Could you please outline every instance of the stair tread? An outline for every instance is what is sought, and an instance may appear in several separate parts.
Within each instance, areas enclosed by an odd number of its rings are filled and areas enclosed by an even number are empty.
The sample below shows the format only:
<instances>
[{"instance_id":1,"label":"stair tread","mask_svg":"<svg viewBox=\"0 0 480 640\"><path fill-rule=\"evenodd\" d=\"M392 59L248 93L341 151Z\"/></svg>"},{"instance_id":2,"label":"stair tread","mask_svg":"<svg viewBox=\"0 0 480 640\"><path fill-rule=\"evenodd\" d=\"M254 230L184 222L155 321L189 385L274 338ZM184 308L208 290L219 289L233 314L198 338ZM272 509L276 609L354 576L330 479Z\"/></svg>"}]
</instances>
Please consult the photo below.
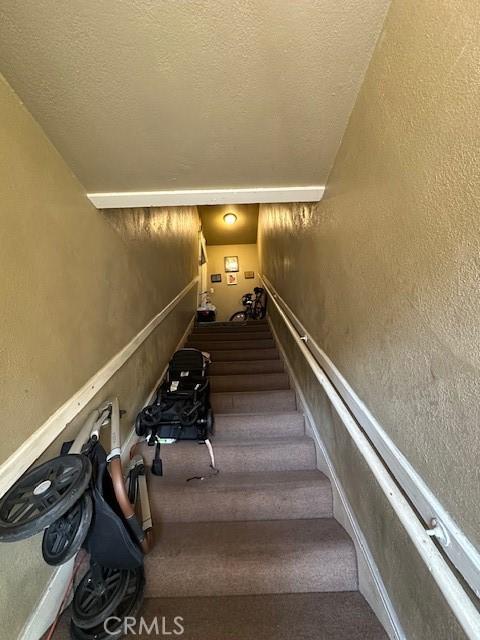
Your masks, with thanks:
<instances>
[{"instance_id":1,"label":"stair tread","mask_svg":"<svg viewBox=\"0 0 480 640\"><path fill-rule=\"evenodd\" d=\"M217 434L212 442L215 448L224 447L233 447L256 448L264 446L283 446L288 447L302 444L303 443L314 445L314 441L309 435L295 436L279 436L275 438L261 436L253 440L245 440L247 439L235 435Z\"/></svg>"},{"instance_id":2,"label":"stair tread","mask_svg":"<svg viewBox=\"0 0 480 640\"><path fill-rule=\"evenodd\" d=\"M231 411L235 413L248 412L262 413L279 412L284 410L291 411L296 410L296 393L291 389L252 391L235 391L213 392L210 394L211 404L214 412L227 413Z\"/></svg>"},{"instance_id":3,"label":"stair tread","mask_svg":"<svg viewBox=\"0 0 480 640\"><path fill-rule=\"evenodd\" d=\"M169 556L178 550L180 555L189 556L210 556L212 552L219 555L221 551L239 549L243 547L258 547L261 555L263 550L292 545L299 547L314 547L320 544L333 545L341 544L353 549L353 543L345 531L337 521L332 518L325 519L305 519L273 521L250 521L214 523L210 522L190 523L170 523L155 527L158 543L145 559L150 565L156 557ZM202 541L202 544L190 545L191 540ZM293 548L294 555L299 553Z\"/></svg>"},{"instance_id":4,"label":"stair tread","mask_svg":"<svg viewBox=\"0 0 480 640\"><path fill-rule=\"evenodd\" d=\"M250 340L232 340L228 341L208 340L189 340L185 346L187 348L193 348L200 349L204 351L236 350L249 349L269 349L275 347L273 339L252 339Z\"/></svg>"},{"instance_id":5,"label":"stair tread","mask_svg":"<svg viewBox=\"0 0 480 640\"><path fill-rule=\"evenodd\" d=\"M253 372L251 373L229 374L222 374L210 375L210 384L212 392L236 392L262 390L284 390L290 388L290 384L288 374L284 372L267 372L257 373Z\"/></svg>"},{"instance_id":6,"label":"stair tread","mask_svg":"<svg viewBox=\"0 0 480 640\"><path fill-rule=\"evenodd\" d=\"M341 526L332 518L261 521L170 523L162 524L157 531L157 544L145 560L147 571L147 594L152 595L225 595L355 590L357 586L356 558L353 543ZM162 568L156 574L152 568L156 566Z\"/></svg>"},{"instance_id":7,"label":"stair tread","mask_svg":"<svg viewBox=\"0 0 480 640\"><path fill-rule=\"evenodd\" d=\"M270 331L242 332L231 332L212 332L208 333L204 332L194 332L190 334L189 339L190 341L199 340L221 340L219 341L262 339L273 339L273 335Z\"/></svg>"},{"instance_id":8,"label":"stair tread","mask_svg":"<svg viewBox=\"0 0 480 640\"><path fill-rule=\"evenodd\" d=\"M260 413L227 413L223 414L219 413L215 413L215 438L224 434L232 435L232 437L247 438L254 440L265 438L275 438L283 436L301 436L305 434L305 421L302 413L291 411L286 411L282 412Z\"/></svg>"},{"instance_id":9,"label":"stair tread","mask_svg":"<svg viewBox=\"0 0 480 640\"><path fill-rule=\"evenodd\" d=\"M209 374L209 380L216 379L226 378L237 379L242 380L251 378L260 379L266 376L273 378L277 378L287 376L286 372L263 372L259 373L251 372L247 372L243 373L233 373Z\"/></svg>"},{"instance_id":10,"label":"stair tread","mask_svg":"<svg viewBox=\"0 0 480 640\"><path fill-rule=\"evenodd\" d=\"M241 329L252 329L264 327L268 327L270 325L266 319L262 319L260 320L248 320L243 322L220 321L205 323L199 323L194 326L194 330L201 329L208 329L225 328L229 329L231 328L236 330Z\"/></svg>"},{"instance_id":11,"label":"stair tread","mask_svg":"<svg viewBox=\"0 0 480 640\"><path fill-rule=\"evenodd\" d=\"M259 380L263 378L267 377L271 379L279 379L288 378L288 375L284 372L263 372L259 373L251 372L246 373L234 373L210 374L209 378L215 380L228 379L237 380L241 381L250 379Z\"/></svg>"},{"instance_id":12,"label":"stair tread","mask_svg":"<svg viewBox=\"0 0 480 640\"><path fill-rule=\"evenodd\" d=\"M206 481L186 482L184 475L166 477L159 480L150 476L149 483L153 522L205 522L265 520L284 520L296 518L302 519L332 517L332 495L330 481L318 470L301 471L222 473Z\"/></svg>"},{"instance_id":13,"label":"stair tread","mask_svg":"<svg viewBox=\"0 0 480 640\"><path fill-rule=\"evenodd\" d=\"M243 419L254 418L263 419L270 418L274 416L296 418L301 417L303 421L303 414L296 410L289 411L283 411L273 412L266 414L255 412L227 413L215 412L215 420L223 419L228 418L229 420L233 418L238 417Z\"/></svg>"},{"instance_id":14,"label":"stair tread","mask_svg":"<svg viewBox=\"0 0 480 640\"><path fill-rule=\"evenodd\" d=\"M350 592L330 592L221 596L211 596L146 598L139 614L149 626L157 617L160 634L162 630L162 616L165 620L165 631L171 634L175 628L174 618L179 616L185 632L179 636L184 640L225 640L229 639L242 640L310 640L317 638L336 640L388 640L388 637L368 604L358 591ZM70 612L69 607L62 616L55 633L56 640L70 640L69 624ZM135 637L141 640L151 639L153 634L140 631L136 626Z\"/></svg>"},{"instance_id":15,"label":"stair tread","mask_svg":"<svg viewBox=\"0 0 480 640\"><path fill-rule=\"evenodd\" d=\"M371 609L361 594L357 592L339 592L335 593L308 593L226 596L212 596L188 598L147 598L141 614L148 620L164 615L172 628L174 616L181 616L184 621L185 632L181 637L185 640L224 640L231 638L237 640L282 640L324 638L339 640L387 640L387 636ZM141 640L150 636L138 635Z\"/></svg>"},{"instance_id":16,"label":"stair tread","mask_svg":"<svg viewBox=\"0 0 480 640\"><path fill-rule=\"evenodd\" d=\"M328 479L323 473L318 470L303 470L301 471L271 472L259 471L243 473L238 473L218 474L213 482L192 483L186 484L184 479L180 477L162 478L157 490L162 491L175 491L179 490L198 493L223 491L230 488L240 491L242 487L275 486L282 486L294 484L303 484L307 483L311 484L326 485L330 487L330 483Z\"/></svg>"},{"instance_id":17,"label":"stair tread","mask_svg":"<svg viewBox=\"0 0 480 640\"><path fill-rule=\"evenodd\" d=\"M242 438L217 438L213 441L216 464L221 473L252 472L261 469L265 471L287 471L310 470L316 468L316 455L314 442L311 438L304 436L299 437L263 438L257 440ZM210 475L210 460L206 447L198 445L195 441L183 441L172 445L162 446L161 455L164 465L165 476L172 474L183 474L186 477ZM154 453L153 448L143 444L139 451L144 456L147 466L151 463Z\"/></svg>"},{"instance_id":18,"label":"stair tread","mask_svg":"<svg viewBox=\"0 0 480 640\"><path fill-rule=\"evenodd\" d=\"M280 373L284 371L284 366L282 361L279 359L267 360L250 360L246 361L238 360L236 361L212 362L209 367L209 377L216 375L234 375L243 374L266 373Z\"/></svg>"},{"instance_id":19,"label":"stair tread","mask_svg":"<svg viewBox=\"0 0 480 640\"><path fill-rule=\"evenodd\" d=\"M276 395L285 394L295 394L294 390L290 389L287 390L281 389L279 390L272 390L250 391L234 391L218 392L214 392L210 395L217 396L237 395L240 396L252 396L271 395L278 394Z\"/></svg>"},{"instance_id":20,"label":"stair tread","mask_svg":"<svg viewBox=\"0 0 480 640\"><path fill-rule=\"evenodd\" d=\"M274 347L272 348L246 348L229 350L208 349L209 354L210 353L212 362L237 361L246 361L271 360L280 359L280 355L277 349Z\"/></svg>"},{"instance_id":21,"label":"stair tread","mask_svg":"<svg viewBox=\"0 0 480 640\"><path fill-rule=\"evenodd\" d=\"M221 448L238 447L248 448L271 447L289 447L306 443L314 446L314 441L309 435L303 434L300 436L291 436L281 435L275 438L258 436L255 440L238 437L235 435L216 434L211 440L213 446L216 451ZM205 445L201 445L195 440L184 440L168 445L163 445L162 450L162 455L166 455L169 451L180 451L179 455L189 450L195 450L206 449ZM154 448L149 446L144 442L139 445L143 455L148 454L149 451L153 452Z\"/></svg>"}]
</instances>

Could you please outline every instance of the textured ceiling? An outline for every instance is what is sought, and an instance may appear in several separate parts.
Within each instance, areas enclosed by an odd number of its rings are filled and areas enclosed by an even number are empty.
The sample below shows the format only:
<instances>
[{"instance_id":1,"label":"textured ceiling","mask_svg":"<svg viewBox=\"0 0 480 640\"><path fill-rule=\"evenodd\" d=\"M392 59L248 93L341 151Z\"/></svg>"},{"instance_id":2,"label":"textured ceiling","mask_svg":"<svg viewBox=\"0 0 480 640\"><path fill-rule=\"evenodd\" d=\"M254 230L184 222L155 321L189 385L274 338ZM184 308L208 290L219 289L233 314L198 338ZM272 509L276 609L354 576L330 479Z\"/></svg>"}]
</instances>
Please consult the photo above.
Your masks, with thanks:
<instances>
[{"instance_id":1,"label":"textured ceiling","mask_svg":"<svg viewBox=\"0 0 480 640\"><path fill-rule=\"evenodd\" d=\"M204 206L198 207L201 219L203 233L208 245L245 244L255 244L257 240L258 217L259 209L258 205L252 204L246 205L226 205ZM228 225L223 221L223 216L232 211L237 217L236 223L232 225Z\"/></svg>"},{"instance_id":2,"label":"textured ceiling","mask_svg":"<svg viewBox=\"0 0 480 640\"><path fill-rule=\"evenodd\" d=\"M297 2L274 0L84 0L80 2L51 0L2 0L0 4L0 62L5 76L50 137L88 191L115 191L267 186L298 186L325 183L390 0L304 0Z\"/></svg>"}]
</instances>

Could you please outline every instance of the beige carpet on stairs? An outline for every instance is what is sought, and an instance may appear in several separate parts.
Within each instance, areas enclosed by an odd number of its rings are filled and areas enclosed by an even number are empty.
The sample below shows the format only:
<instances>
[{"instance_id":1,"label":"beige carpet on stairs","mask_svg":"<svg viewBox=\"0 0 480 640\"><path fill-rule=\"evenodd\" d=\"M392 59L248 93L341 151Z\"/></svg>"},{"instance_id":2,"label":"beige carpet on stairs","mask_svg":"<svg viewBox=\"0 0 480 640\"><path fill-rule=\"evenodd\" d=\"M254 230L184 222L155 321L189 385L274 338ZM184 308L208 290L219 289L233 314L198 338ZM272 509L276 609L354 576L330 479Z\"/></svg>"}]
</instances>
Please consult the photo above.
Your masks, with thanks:
<instances>
[{"instance_id":1,"label":"beige carpet on stairs","mask_svg":"<svg viewBox=\"0 0 480 640\"><path fill-rule=\"evenodd\" d=\"M331 488L328 480L316 467L315 443L306 435L303 415L297 411L296 399L267 323L263 321L243 325L220 323L194 328L187 345L211 352L211 399L216 419L216 434L213 439L219 475L186 483L187 477L209 475L208 456L205 446L189 441L161 447L165 477L149 477L150 495L157 539L154 551L145 559L146 597L142 614L149 625L157 617L161 633L163 616L165 637L179 637L188 640L385 640L386 634L358 590L357 562L353 543L333 517ZM182 617L183 635L173 635L175 617ZM67 638L67 615L54 638ZM145 445L142 450L148 467L154 451ZM137 633L136 638L153 637Z\"/></svg>"}]
</instances>

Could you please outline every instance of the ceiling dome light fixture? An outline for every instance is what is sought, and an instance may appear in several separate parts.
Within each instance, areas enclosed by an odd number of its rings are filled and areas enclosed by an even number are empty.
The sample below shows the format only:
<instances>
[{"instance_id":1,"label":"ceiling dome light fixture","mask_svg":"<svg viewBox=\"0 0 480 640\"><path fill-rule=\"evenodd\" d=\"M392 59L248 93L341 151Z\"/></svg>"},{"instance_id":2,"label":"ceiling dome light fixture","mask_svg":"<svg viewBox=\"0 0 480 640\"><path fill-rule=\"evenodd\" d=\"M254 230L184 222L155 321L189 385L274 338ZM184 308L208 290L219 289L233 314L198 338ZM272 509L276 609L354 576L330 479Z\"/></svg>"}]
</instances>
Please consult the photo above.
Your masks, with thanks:
<instances>
[{"instance_id":1,"label":"ceiling dome light fixture","mask_svg":"<svg viewBox=\"0 0 480 640\"><path fill-rule=\"evenodd\" d=\"M233 225L237 220L237 216L233 213L230 212L230 213L225 214L223 217L224 222L229 225Z\"/></svg>"}]
</instances>

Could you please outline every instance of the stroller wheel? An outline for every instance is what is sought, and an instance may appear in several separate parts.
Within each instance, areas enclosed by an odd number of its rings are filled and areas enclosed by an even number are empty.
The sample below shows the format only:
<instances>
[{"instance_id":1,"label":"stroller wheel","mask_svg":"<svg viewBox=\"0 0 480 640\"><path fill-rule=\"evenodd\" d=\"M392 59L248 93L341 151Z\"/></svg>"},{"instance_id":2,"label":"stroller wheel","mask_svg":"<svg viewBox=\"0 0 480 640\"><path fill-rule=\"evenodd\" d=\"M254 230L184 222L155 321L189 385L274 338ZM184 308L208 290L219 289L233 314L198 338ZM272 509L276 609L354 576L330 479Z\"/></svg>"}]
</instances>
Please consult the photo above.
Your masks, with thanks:
<instances>
[{"instance_id":1,"label":"stroller wheel","mask_svg":"<svg viewBox=\"0 0 480 640\"><path fill-rule=\"evenodd\" d=\"M155 404L144 408L137 416L135 424L135 428L137 435L144 436L149 428L155 426L159 423L160 419L163 409L164 408L160 406Z\"/></svg>"},{"instance_id":2,"label":"stroller wheel","mask_svg":"<svg viewBox=\"0 0 480 640\"><path fill-rule=\"evenodd\" d=\"M184 427L192 426L194 424L198 421L198 411L196 410L189 414L186 410L181 413L179 418L181 426Z\"/></svg>"},{"instance_id":3,"label":"stroller wheel","mask_svg":"<svg viewBox=\"0 0 480 640\"><path fill-rule=\"evenodd\" d=\"M143 568L140 568L129 571L128 585L125 594L115 610L110 615L105 617L99 624L94 627L87 629L78 627L72 619L70 627L70 632L72 640L105 640L109 638L119 638L125 634L124 622L125 618L136 618L141 608L143 601L144 586L145 582ZM111 620L107 620L110 616Z\"/></svg>"},{"instance_id":4,"label":"stroller wheel","mask_svg":"<svg viewBox=\"0 0 480 640\"><path fill-rule=\"evenodd\" d=\"M245 322L247 319L247 315L245 311L236 311L230 318L230 322Z\"/></svg>"},{"instance_id":5,"label":"stroller wheel","mask_svg":"<svg viewBox=\"0 0 480 640\"><path fill-rule=\"evenodd\" d=\"M79 454L70 454L54 458L26 472L7 492L0 501L0 542L11 542L25 539L38 533L53 523L66 513L79 499L87 487L91 476L91 462L86 456Z\"/></svg>"},{"instance_id":6,"label":"stroller wheel","mask_svg":"<svg viewBox=\"0 0 480 640\"><path fill-rule=\"evenodd\" d=\"M54 566L62 564L74 556L80 549L88 532L91 522L93 510L92 504L92 500L89 493L85 492L80 500L75 503L65 514L46 529L43 536L42 547L43 558L47 564Z\"/></svg>"},{"instance_id":7,"label":"stroller wheel","mask_svg":"<svg viewBox=\"0 0 480 640\"><path fill-rule=\"evenodd\" d=\"M76 589L72 603L72 620L77 627L85 629L90 629L100 624L107 618L112 615L123 599L127 590L130 574L130 570L105 568L97 565L90 568Z\"/></svg>"},{"instance_id":8,"label":"stroller wheel","mask_svg":"<svg viewBox=\"0 0 480 640\"><path fill-rule=\"evenodd\" d=\"M139 413L136 418L135 425L135 431L137 435L141 437L145 436L146 432L146 427L142 419L142 413Z\"/></svg>"},{"instance_id":9,"label":"stroller wheel","mask_svg":"<svg viewBox=\"0 0 480 640\"><path fill-rule=\"evenodd\" d=\"M212 435L214 432L214 416L213 412L211 408L209 408L207 412L206 421L206 433Z\"/></svg>"}]
</instances>

